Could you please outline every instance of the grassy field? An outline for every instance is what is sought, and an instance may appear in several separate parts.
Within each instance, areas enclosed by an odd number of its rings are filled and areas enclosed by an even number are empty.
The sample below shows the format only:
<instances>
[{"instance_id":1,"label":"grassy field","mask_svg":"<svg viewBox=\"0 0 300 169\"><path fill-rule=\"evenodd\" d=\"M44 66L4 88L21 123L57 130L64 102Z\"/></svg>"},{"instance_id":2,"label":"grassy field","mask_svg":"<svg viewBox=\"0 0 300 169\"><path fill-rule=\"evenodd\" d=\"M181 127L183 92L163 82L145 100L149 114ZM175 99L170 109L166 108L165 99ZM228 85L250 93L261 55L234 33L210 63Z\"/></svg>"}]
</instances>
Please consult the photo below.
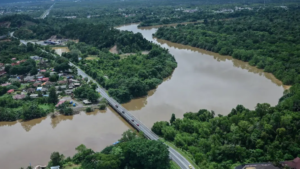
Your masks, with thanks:
<instances>
[{"instance_id":1,"label":"grassy field","mask_svg":"<svg viewBox=\"0 0 300 169\"><path fill-rule=\"evenodd\" d=\"M64 169L79 169L80 167L80 165L74 165L70 166L64 167Z\"/></svg>"},{"instance_id":2,"label":"grassy field","mask_svg":"<svg viewBox=\"0 0 300 169\"><path fill-rule=\"evenodd\" d=\"M64 164L63 168L66 169L79 169L80 167L80 165L77 165L71 162L66 163L68 164Z\"/></svg>"},{"instance_id":3,"label":"grassy field","mask_svg":"<svg viewBox=\"0 0 300 169\"><path fill-rule=\"evenodd\" d=\"M170 161L170 169L181 169L174 161Z\"/></svg>"},{"instance_id":4,"label":"grassy field","mask_svg":"<svg viewBox=\"0 0 300 169\"><path fill-rule=\"evenodd\" d=\"M51 110L51 105L45 104L40 104L39 107L45 110L45 111L50 110Z\"/></svg>"},{"instance_id":5,"label":"grassy field","mask_svg":"<svg viewBox=\"0 0 300 169\"><path fill-rule=\"evenodd\" d=\"M159 139L167 145L171 147L177 151L190 162L190 164L194 166L196 168L194 169L199 169L201 168L197 166L195 162L191 159L191 154L189 154L186 152L185 152L179 148L177 148L174 144L163 139Z\"/></svg>"},{"instance_id":6,"label":"grassy field","mask_svg":"<svg viewBox=\"0 0 300 169\"><path fill-rule=\"evenodd\" d=\"M98 55L90 55L86 58L84 59L87 60L97 60L100 59L96 56Z\"/></svg>"}]
</instances>

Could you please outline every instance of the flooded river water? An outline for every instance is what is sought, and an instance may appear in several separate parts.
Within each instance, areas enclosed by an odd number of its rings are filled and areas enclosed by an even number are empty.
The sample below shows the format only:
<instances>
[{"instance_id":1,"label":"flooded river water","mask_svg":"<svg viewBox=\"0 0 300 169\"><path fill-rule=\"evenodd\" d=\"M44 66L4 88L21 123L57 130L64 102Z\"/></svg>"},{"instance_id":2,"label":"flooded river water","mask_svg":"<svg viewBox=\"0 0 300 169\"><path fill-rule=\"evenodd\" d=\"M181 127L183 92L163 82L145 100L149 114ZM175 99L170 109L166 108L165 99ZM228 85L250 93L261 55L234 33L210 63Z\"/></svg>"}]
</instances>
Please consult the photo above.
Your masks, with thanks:
<instances>
[{"instance_id":1,"label":"flooded river water","mask_svg":"<svg viewBox=\"0 0 300 169\"><path fill-rule=\"evenodd\" d=\"M228 56L224 56L187 46L176 44L161 40L157 40L151 36L157 30L156 28L140 29L135 24L121 27L119 29L142 33L144 37L168 49L178 62L178 66L175 70L173 74L154 90L150 91L146 97L135 99L130 102L123 105L126 108L135 116L149 127L151 127L155 121L169 120L172 113L181 118L185 112L195 112L201 109L213 110L218 114L227 115L237 104L241 104L250 109L254 109L256 104L266 102L272 105L276 105L284 90L283 84L272 75L264 72L243 62L234 59ZM52 152L57 151L68 156L75 154L75 147L81 144L98 151L111 144L120 138L121 134L129 128L131 128L122 118L110 109L104 112L96 112L89 114L83 112L78 115L66 117L67 116L60 116L53 119L47 117L26 122L0 122L0 135L2 136L0 140L1 149L0 154L0 168L9 169L16 169L22 166L41 164L46 164Z\"/></svg>"}]
</instances>

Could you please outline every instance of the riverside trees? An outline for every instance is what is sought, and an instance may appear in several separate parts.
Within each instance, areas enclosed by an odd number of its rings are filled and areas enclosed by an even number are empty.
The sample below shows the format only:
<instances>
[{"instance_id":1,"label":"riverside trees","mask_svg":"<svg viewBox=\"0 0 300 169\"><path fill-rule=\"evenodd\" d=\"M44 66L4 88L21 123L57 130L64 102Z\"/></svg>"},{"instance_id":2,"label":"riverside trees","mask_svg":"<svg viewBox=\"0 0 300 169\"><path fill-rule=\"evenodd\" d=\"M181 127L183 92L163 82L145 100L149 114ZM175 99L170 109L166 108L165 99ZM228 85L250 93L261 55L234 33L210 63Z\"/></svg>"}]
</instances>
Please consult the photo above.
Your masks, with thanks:
<instances>
[{"instance_id":1,"label":"riverside trees","mask_svg":"<svg viewBox=\"0 0 300 169\"><path fill-rule=\"evenodd\" d=\"M183 119L177 119L171 124L168 122L157 122L152 126L152 131L168 140L172 142L178 147L190 153L193 157L197 165L206 168L212 168L229 169L239 165L239 164L260 162L292 160L299 155L300 146L299 135L300 122L299 105L299 96L300 86L297 84L290 89L280 100L279 104L273 107L266 103L261 104L257 104L255 110L250 110L241 105L239 105L230 112L228 116L221 116L215 117L215 112L202 109L195 113L190 112L185 114Z\"/></svg>"},{"instance_id":2,"label":"riverside trees","mask_svg":"<svg viewBox=\"0 0 300 169\"><path fill-rule=\"evenodd\" d=\"M144 55L139 53L131 55L124 59L120 59L118 55L103 52L99 55L99 59L91 61L89 60L84 60L79 63L80 67L88 74L94 78L95 78L97 82L108 90L109 94L121 103L126 102L135 97L145 96L149 90L154 89L157 85L161 83L164 78L170 75L177 66L175 59L164 49L163 49L153 44L153 48L148 55Z\"/></svg>"},{"instance_id":3,"label":"riverside trees","mask_svg":"<svg viewBox=\"0 0 300 169\"><path fill-rule=\"evenodd\" d=\"M155 35L156 37L174 42L201 48L211 51L219 53L223 55L231 55L235 58L248 62L252 65L264 70L272 73L285 84L289 85L299 83L300 81L300 74L299 63L300 54L298 51L300 42L298 36L300 32L298 26L300 23L299 17L300 11L298 6L293 7L291 6L288 10L277 8L269 8L257 11L253 11L251 15L242 16L236 19L222 20L214 19L210 20L206 23L202 23L185 25L178 25L176 28L172 27L167 27L159 28Z\"/></svg>"},{"instance_id":4,"label":"riverside trees","mask_svg":"<svg viewBox=\"0 0 300 169\"><path fill-rule=\"evenodd\" d=\"M88 169L88 168L99 169L118 169L129 168L158 169L169 169L170 165L169 158L169 152L167 146L162 143L162 142L150 140L137 136L134 132L130 131L126 131L118 144L109 146L100 152L96 152L90 149L83 145L81 145L76 148L77 152L71 159L70 157L66 158L57 152L52 153L51 158L48 167L55 165L59 165L63 167L74 164L81 165L81 168Z\"/></svg>"}]
</instances>

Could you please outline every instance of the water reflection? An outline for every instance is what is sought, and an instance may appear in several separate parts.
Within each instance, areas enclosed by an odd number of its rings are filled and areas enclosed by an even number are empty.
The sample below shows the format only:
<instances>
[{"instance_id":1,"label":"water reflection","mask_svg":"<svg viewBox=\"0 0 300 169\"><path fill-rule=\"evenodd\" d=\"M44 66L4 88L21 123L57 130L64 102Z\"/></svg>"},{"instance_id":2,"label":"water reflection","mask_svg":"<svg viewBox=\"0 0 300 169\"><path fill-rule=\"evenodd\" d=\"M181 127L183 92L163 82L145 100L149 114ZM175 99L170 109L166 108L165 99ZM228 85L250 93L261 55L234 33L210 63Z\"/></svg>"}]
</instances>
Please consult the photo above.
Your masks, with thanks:
<instances>
[{"instance_id":1,"label":"water reflection","mask_svg":"<svg viewBox=\"0 0 300 169\"><path fill-rule=\"evenodd\" d=\"M29 132L32 128L34 126L35 126L40 123L48 117L43 117L41 118L35 119L27 121L24 121L20 122L21 126L23 127L25 131Z\"/></svg>"},{"instance_id":2,"label":"water reflection","mask_svg":"<svg viewBox=\"0 0 300 169\"><path fill-rule=\"evenodd\" d=\"M67 156L73 156L75 152L75 148L80 144L84 144L95 151L100 151L108 145L110 145L119 139L125 130L132 129L111 107L104 111L96 111L88 114L84 112L71 116L59 115L52 119L50 116L24 122L0 122L0 132L1 136L0 143L1 147L0 156L0 169L10 169L19 168L22 166L28 166L30 162L33 166L39 164L46 165L52 152L57 151Z\"/></svg>"},{"instance_id":3,"label":"water reflection","mask_svg":"<svg viewBox=\"0 0 300 169\"><path fill-rule=\"evenodd\" d=\"M88 112L85 114L89 115L93 115L94 116L98 114L99 113L106 113L107 111L107 109L103 110L95 109L95 110L91 112ZM84 111L84 113L85 113L85 112Z\"/></svg>"},{"instance_id":4,"label":"water reflection","mask_svg":"<svg viewBox=\"0 0 300 169\"><path fill-rule=\"evenodd\" d=\"M71 116L60 115L56 115L56 116L51 118L51 123L53 130L56 126L57 128L57 126L60 122L69 120L73 120L73 115Z\"/></svg>"},{"instance_id":5,"label":"water reflection","mask_svg":"<svg viewBox=\"0 0 300 169\"><path fill-rule=\"evenodd\" d=\"M18 123L18 121L14 121L12 122L0 122L0 127L5 126L12 126Z\"/></svg>"}]
</instances>

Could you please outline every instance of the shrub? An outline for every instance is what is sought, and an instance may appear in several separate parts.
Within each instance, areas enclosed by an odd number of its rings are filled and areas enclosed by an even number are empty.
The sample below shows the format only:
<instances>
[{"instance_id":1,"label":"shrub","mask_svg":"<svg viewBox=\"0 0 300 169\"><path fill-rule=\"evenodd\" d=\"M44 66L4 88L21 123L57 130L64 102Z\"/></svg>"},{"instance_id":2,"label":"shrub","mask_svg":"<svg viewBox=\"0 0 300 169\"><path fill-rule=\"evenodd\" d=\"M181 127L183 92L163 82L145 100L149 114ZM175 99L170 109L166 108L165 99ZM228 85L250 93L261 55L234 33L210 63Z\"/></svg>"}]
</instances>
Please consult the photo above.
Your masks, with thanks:
<instances>
[{"instance_id":1,"label":"shrub","mask_svg":"<svg viewBox=\"0 0 300 169\"><path fill-rule=\"evenodd\" d=\"M86 112L92 112L94 110L90 107L87 107L86 110Z\"/></svg>"}]
</instances>

